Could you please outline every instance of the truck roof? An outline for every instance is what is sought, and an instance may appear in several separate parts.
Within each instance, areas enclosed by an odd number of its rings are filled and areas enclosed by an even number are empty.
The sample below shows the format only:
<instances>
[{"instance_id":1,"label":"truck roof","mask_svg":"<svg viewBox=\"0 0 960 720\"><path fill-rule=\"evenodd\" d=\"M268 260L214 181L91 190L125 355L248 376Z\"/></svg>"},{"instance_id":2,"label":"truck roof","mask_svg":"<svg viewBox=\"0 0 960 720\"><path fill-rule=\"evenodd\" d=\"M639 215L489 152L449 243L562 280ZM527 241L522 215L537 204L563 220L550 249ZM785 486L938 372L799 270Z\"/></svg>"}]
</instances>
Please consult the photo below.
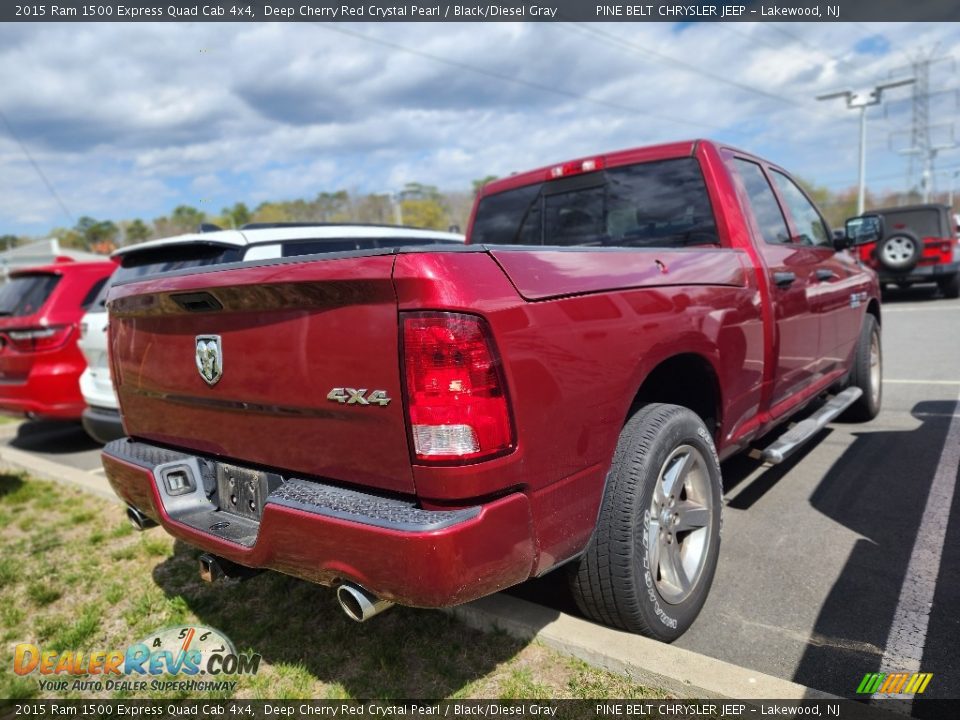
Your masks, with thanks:
<instances>
[{"instance_id":1,"label":"truck roof","mask_svg":"<svg viewBox=\"0 0 960 720\"><path fill-rule=\"evenodd\" d=\"M464 236L457 233L399 226L352 224L315 224L244 228L237 230L223 230L200 233L191 233L148 241L120 248L113 252L113 258L132 252L178 244L199 243L243 247L254 244L308 239L377 238L417 238L463 242Z\"/></svg>"},{"instance_id":2,"label":"truck roof","mask_svg":"<svg viewBox=\"0 0 960 720\"><path fill-rule=\"evenodd\" d=\"M479 191L482 197L550 179L550 173L556 168L568 165L575 165L591 160L602 160L603 167L612 167L641 162L645 162L689 156L693 155L698 144L712 142L707 140L688 140L595 154L571 160L555 163L528 171L514 174L487 184Z\"/></svg>"}]
</instances>

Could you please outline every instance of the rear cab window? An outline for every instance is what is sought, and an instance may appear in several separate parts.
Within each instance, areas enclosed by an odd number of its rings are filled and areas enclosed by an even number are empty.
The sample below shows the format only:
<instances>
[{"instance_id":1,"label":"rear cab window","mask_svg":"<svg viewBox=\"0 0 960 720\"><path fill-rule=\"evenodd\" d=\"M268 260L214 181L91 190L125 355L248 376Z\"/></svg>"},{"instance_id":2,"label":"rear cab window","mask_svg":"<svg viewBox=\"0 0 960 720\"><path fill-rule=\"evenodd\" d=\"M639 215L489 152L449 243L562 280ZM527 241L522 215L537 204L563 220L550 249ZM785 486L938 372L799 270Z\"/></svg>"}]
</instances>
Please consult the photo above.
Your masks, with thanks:
<instances>
[{"instance_id":1,"label":"rear cab window","mask_svg":"<svg viewBox=\"0 0 960 720\"><path fill-rule=\"evenodd\" d=\"M624 166L520 187L485 197L478 205L471 238L473 244L497 245L656 248L673 248L721 244L704 179L696 158L686 157Z\"/></svg>"},{"instance_id":2,"label":"rear cab window","mask_svg":"<svg viewBox=\"0 0 960 720\"><path fill-rule=\"evenodd\" d=\"M60 276L52 273L36 273L32 274L19 274L12 277L0 287L0 317L21 317L31 315L39 311L47 301L60 280Z\"/></svg>"}]
</instances>

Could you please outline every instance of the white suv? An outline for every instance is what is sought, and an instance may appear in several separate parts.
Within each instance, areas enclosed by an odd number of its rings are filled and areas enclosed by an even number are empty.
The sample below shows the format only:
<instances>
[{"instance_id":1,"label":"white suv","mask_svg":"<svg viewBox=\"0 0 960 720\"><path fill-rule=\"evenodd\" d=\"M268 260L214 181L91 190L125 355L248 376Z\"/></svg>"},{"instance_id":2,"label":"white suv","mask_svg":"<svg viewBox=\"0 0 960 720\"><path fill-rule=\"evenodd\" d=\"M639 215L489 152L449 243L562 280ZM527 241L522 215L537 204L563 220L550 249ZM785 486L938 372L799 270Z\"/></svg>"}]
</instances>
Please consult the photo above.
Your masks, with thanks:
<instances>
[{"instance_id":1,"label":"white suv","mask_svg":"<svg viewBox=\"0 0 960 720\"><path fill-rule=\"evenodd\" d=\"M88 407L81 416L84 427L91 437L102 443L124 436L120 411L110 372L107 335L109 317L105 303L110 285L158 272L203 265L260 261L324 253L345 253L381 249L385 252L394 252L397 248L464 243L463 234L392 226L339 224L324 225L279 223L247 225L238 230L219 230L160 239L118 249L113 255L120 259L120 266L88 309L82 321L79 345L87 360L87 367L80 379L80 388Z\"/></svg>"}]
</instances>

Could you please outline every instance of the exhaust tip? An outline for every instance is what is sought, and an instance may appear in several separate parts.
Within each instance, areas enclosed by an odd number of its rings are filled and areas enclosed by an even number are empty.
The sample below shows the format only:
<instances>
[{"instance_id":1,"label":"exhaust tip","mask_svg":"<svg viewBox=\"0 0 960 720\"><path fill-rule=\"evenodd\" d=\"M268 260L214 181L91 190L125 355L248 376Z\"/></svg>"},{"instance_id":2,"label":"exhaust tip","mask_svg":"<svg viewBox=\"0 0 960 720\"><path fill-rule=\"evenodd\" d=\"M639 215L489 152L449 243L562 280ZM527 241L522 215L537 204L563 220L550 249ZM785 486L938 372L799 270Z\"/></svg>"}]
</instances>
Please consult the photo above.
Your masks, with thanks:
<instances>
[{"instance_id":1,"label":"exhaust tip","mask_svg":"<svg viewBox=\"0 0 960 720\"><path fill-rule=\"evenodd\" d=\"M393 606L392 602L378 598L360 587L346 582L337 588L337 598L340 605L347 616L356 622L364 622L383 611Z\"/></svg>"},{"instance_id":2,"label":"exhaust tip","mask_svg":"<svg viewBox=\"0 0 960 720\"><path fill-rule=\"evenodd\" d=\"M136 531L141 532L156 526L155 522L149 518L136 508L132 506L127 506L127 517L131 525Z\"/></svg>"}]
</instances>

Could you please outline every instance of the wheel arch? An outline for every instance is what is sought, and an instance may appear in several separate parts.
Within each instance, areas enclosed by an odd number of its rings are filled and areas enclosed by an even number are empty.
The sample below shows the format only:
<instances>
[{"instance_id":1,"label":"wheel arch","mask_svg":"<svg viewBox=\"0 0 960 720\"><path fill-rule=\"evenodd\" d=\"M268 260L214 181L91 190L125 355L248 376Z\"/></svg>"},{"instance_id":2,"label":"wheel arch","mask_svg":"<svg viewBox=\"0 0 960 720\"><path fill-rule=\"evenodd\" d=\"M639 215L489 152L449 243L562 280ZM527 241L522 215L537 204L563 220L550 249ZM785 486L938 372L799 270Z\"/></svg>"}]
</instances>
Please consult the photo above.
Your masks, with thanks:
<instances>
[{"instance_id":1,"label":"wheel arch","mask_svg":"<svg viewBox=\"0 0 960 720\"><path fill-rule=\"evenodd\" d=\"M683 352L660 360L644 377L630 404L624 423L643 405L653 402L672 404L686 407L700 417L716 441L722 421L722 393L718 375L712 362L705 356L696 352Z\"/></svg>"}]
</instances>

